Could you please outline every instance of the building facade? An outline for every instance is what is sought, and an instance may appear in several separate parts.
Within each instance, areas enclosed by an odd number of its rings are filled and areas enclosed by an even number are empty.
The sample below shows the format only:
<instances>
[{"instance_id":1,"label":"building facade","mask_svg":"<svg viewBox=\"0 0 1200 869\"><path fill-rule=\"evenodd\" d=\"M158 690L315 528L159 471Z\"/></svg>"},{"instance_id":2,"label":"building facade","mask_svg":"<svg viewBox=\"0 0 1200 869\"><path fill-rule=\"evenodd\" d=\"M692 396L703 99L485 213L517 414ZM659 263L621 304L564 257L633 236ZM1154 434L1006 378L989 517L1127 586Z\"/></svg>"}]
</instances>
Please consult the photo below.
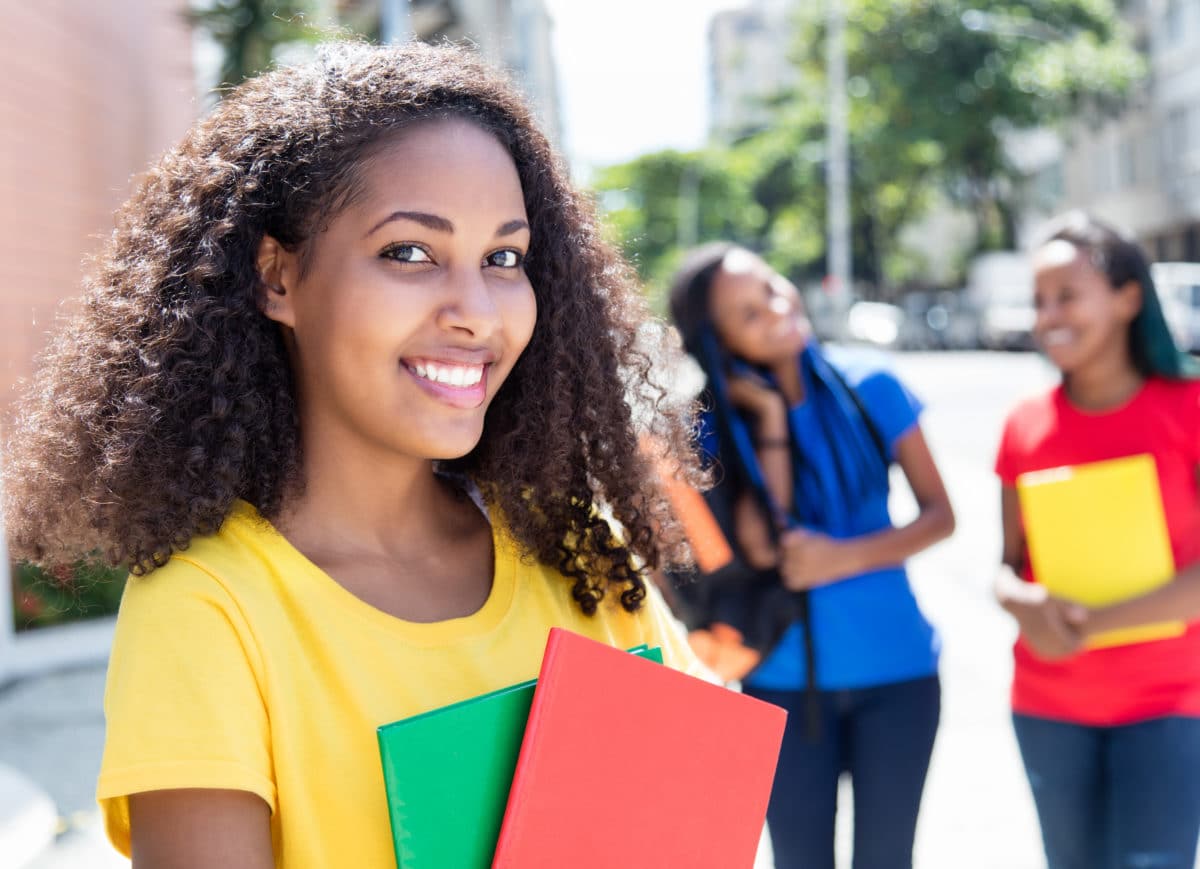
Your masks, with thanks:
<instances>
[{"instance_id":1,"label":"building facade","mask_svg":"<svg viewBox=\"0 0 1200 869\"><path fill-rule=\"evenodd\" d=\"M0 312L0 418L11 405L16 385L31 374L32 362L64 301L78 296L84 258L96 251L113 226L113 210L129 196L135 176L184 133L198 110L193 74L186 0L94 0L88 3L49 0L8 5L0 35L0 76L7 85L0 94Z\"/></svg>"},{"instance_id":2,"label":"building facade","mask_svg":"<svg viewBox=\"0 0 1200 869\"><path fill-rule=\"evenodd\" d=\"M403 33L431 43L445 41L473 43L488 61L511 72L532 104L543 129L556 144L562 141L561 115L557 70L552 51L552 20L542 0L326 0L328 17L354 31L370 36L388 38L386 22L399 18L404 21Z\"/></svg>"},{"instance_id":3,"label":"building facade","mask_svg":"<svg viewBox=\"0 0 1200 869\"><path fill-rule=\"evenodd\" d=\"M709 135L714 142L727 142L761 129L769 122L770 116L766 101L795 84L794 66L788 61L794 32L790 20L796 0L753 0L747 6L714 14L709 27Z\"/></svg>"},{"instance_id":4,"label":"building facade","mask_svg":"<svg viewBox=\"0 0 1200 869\"><path fill-rule=\"evenodd\" d=\"M1200 3L1195 0L1138 0L1127 5L1126 16L1150 68L1147 80L1117 117L1096 121L1083 118L1070 125L1065 135L1061 172L1063 205L1085 208L1133 232L1157 261L1200 261L1200 66L1194 61L1200 49Z\"/></svg>"}]
</instances>

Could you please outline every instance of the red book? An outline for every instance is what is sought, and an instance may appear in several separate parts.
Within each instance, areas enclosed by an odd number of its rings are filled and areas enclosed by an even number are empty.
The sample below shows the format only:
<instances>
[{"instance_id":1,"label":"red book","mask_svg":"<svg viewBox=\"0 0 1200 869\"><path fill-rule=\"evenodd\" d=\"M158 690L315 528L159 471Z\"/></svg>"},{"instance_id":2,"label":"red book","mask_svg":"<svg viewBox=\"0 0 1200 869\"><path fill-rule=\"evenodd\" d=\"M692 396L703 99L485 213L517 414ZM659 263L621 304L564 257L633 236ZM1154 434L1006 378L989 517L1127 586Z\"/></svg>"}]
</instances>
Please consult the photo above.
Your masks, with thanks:
<instances>
[{"instance_id":1,"label":"red book","mask_svg":"<svg viewBox=\"0 0 1200 869\"><path fill-rule=\"evenodd\" d=\"M786 718L782 709L572 633L553 628L548 641L493 862L494 869L662 869L668 867L727 869L752 868L763 825Z\"/></svg>"}]
</instances>

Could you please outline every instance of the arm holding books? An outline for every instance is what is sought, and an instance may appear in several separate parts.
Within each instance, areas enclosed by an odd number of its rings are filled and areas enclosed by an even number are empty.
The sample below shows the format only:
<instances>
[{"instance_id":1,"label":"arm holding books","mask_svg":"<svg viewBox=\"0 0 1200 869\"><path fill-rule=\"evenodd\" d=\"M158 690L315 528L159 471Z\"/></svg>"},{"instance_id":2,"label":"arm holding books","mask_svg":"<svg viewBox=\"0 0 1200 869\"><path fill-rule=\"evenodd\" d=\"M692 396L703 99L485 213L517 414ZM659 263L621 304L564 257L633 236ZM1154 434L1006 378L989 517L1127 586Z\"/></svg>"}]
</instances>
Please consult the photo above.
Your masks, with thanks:
<instances>
[{"instance_id":1,"label":"arm holding books","mask_svg":"<svg viewBox=\"0 0 1200 869\"><path fill-rule=\"evenodd\" d=\"M1085 637L1113 630L1138 626L1150 623L1182 619L1189 622L1200 618L1200 564L1194 564L1176 574L1170 582L1142 595L1104 607L1088 608L1081 605L1070 605L1067 610L1067 618Z\"/></svg>"},{"instance_id":2,"label":"arm holding books","mask_svg":"<svg viewBox=\"0 0 1200 869\"><path fill-rule=\"evenodd\" d=\"M1076 654L1082 647L1084 633L1078 623L1080 607L1051 596L1044 587L1021 579L1018 573L1023 567L1027 558L1026 543L1020 519L1019 504L1016 489L1006 485L1002 489L1002 505L1003 548L1002 563L996 577L994 591L1000 605L1016 619L1021 635L1039 657L1051 660Z\"/></svg>"}]
</instances>

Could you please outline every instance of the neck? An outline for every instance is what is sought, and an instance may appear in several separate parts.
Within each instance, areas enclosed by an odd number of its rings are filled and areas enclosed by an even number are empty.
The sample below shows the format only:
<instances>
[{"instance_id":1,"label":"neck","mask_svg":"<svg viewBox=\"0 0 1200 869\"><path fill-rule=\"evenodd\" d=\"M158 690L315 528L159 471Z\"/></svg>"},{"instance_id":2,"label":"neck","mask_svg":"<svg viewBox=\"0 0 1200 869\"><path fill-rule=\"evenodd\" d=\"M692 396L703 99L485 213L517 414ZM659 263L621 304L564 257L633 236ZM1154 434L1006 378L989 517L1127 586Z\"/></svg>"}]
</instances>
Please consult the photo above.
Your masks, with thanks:
<instances>
[{"instance_id":1,"label":"neck","mask_svg":"<svg viewBox=\"0 0 1200 869\"><path fill-rule=\"evenodd\" d=\"M1129 400L1143 384L1144 378L1134 366L1127 350L1122 354L1099 360L1076 371L1064 374L1063 380L1066 393L1075 406L1091 410L1105 410L1120 406Z\"/></svg>"},{"instance_id":2,"label":"neck","mask_svg":"<svg viewBox=\"0 0 1200 869\"><path fill-rule=\"evenodd\" d=\"M373 455L363 451L348 455L338 449L338 438L305 437L302 470L304 484L301 492L286 505L278 522L280 530L305 555L313 552L360 553L400 556L407 551L423 551L439 529L444 528L456 501L434 474L432 460L402 457L381 449Z\"/></svg>"}]
</instances>

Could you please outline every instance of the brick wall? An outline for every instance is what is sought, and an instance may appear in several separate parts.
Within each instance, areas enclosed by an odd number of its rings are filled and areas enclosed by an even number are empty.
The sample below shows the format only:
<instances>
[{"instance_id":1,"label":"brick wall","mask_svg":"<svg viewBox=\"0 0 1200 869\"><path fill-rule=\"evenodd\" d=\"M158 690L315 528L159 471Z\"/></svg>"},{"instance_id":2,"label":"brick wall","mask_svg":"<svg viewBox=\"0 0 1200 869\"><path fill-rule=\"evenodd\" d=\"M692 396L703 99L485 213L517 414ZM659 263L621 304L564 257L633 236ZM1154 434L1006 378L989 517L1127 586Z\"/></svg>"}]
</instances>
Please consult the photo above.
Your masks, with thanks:
<instances>
[{"instance_id":1,"label":"brick wall","mask_svg":"<svg viewBox=\"0 0 1200 869\"><path fill-rule=\"evenodd\" d=\"M113 211L128 197L134 177L183 134L200 109L193 80L191 35L183 16L187 0L40 0L6 5L0 35L0 420L6 416L20 381L31 374L33 357L43 348L56 314L78 296L85 258L94 253L113 227Z\"/></svg>"}]
</instances>

